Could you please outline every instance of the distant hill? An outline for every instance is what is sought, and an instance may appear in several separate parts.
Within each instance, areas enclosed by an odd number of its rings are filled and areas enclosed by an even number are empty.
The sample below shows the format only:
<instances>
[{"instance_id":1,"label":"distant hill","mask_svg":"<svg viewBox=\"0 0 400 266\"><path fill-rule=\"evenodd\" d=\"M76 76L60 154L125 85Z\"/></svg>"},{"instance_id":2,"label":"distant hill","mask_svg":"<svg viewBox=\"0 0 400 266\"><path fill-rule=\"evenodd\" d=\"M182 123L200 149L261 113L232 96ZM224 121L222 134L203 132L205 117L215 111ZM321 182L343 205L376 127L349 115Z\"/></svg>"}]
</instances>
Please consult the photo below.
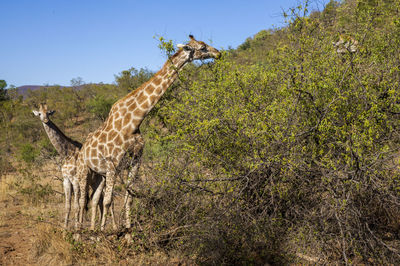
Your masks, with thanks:
<instances>
[{"instance_id":1,"label":"distant hill","mask_svg":"<svg viewBox=\"0 0 400 266\"><path fill-rule=\"evenodd\" d=\"M22 86L16 88L17 93L21 95L26 96L29 90L32 91L38 90L39 89L43 87L44 87L46 86L36 85L26 85Z\"/></svg>"},{"instance_id":2,"label":"distant hill","mask_svg":"<svg viewBox=\"0 0 400 266\"><path fill-rule=\"evenodd\" d=\"M43 85L25 85L23 86L17 87L16 90L18 94L24 96L24 98L28 95L28 91L33 91L38 90L42 88L49 87L54 87L67 88L71 86L50 85L45 86ZM77 85L76 89L81 90L86 84L78 86Z\"/></svg>"}]
</instances>

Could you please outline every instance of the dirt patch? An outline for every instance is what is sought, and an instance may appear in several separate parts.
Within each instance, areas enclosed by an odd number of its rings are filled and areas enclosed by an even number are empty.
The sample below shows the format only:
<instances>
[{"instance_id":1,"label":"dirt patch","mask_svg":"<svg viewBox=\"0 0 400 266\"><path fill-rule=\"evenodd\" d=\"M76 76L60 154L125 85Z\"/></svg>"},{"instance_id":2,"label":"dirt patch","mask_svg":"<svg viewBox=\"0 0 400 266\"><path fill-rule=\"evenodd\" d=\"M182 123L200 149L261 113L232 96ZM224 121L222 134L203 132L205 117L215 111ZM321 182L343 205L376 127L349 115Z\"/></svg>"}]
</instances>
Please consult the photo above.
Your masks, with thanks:
<instances>
[{"instance_id":1,"label":"dirt patch","mask_svg":"<svg viewBox=\"0 0 400 266\"><path fill-rule=\"evenodd\" d=\"M31 265L35 263L33 256L30 255L30 251L32 247L32 242L35 237L35 231L33 225L34 221L29 220L27 216L22 214L23 208L27 208L17 199L13 198L10 200L6 200L0 203L0 215L1 219L0 230L0 265Z\"/></svg>"}]
</instances>

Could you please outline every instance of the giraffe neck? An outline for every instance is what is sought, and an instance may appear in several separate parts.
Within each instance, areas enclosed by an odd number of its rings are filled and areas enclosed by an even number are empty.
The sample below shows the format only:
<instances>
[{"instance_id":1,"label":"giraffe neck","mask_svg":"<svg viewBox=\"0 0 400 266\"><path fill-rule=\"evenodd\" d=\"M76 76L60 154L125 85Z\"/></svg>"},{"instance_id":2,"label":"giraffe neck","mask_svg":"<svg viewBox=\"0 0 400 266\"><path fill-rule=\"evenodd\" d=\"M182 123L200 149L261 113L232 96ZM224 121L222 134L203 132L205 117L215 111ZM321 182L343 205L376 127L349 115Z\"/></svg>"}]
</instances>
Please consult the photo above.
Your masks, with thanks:
<instances>
[{"instance_id":1,"label":"giraffe neck","mask_svg":"<svg viewBox=\"0 0 400 266\"><path fill-rule=\"evenodd\" d=\"M138 130L141 123L146 116L157 103L161 97L177 78L178 76L178 72L189 60L189 55L181 49L169 59L159 71L147 82L142 85L134 91L130 93L116 103L114 105L110 113L107 123L109 124L119 120L120 120L121 115L123 119L121 121L122 125L113 128L118 130L126 127L131 134Z\"/></svg>"},{"instance_id":2,"label":"giraffe neck","mask_svg":"<svg viewBox=\"0 0 400 266\"><path fill-rule=\"evenodd\" d=\"M82 144L67 137L52 121L48 120L47 124L43 122L42 123L47 134L52 144L55 148L59 155L63 156L64 157L69 155L74 152L75 152L76 148L80 149L82 145Z\"/></svg>"}]
</instances>

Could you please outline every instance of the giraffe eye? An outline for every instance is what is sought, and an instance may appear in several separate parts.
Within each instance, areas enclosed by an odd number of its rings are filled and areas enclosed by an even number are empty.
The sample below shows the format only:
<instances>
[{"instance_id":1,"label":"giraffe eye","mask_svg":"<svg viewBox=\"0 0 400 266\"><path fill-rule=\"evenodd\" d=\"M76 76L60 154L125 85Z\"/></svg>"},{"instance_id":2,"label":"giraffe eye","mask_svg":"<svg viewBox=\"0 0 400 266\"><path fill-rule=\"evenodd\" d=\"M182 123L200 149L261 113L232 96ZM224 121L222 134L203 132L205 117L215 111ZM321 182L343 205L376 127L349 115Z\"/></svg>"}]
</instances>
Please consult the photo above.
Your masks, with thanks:
<instances>
[{"instance_id":1,"label":"giraffe eye","mask_svg":"<svg viewBox=\"0 0 400 266\"><path fill-rule=\"evenodd\" d=\"M205 46L200 49L200 50L204 52L207 52L207 47Z\"/></svg>"}]
</instances>

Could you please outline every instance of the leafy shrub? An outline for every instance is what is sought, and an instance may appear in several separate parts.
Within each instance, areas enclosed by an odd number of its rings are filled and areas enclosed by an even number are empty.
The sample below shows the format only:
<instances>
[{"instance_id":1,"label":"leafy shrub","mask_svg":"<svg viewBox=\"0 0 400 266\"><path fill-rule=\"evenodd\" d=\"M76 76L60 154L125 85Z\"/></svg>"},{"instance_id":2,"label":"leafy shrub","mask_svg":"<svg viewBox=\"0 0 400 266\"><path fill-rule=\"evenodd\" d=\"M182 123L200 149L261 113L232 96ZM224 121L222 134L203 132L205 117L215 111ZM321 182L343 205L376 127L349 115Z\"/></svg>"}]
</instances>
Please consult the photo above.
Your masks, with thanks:
<instances>
[{"instance_id":1,"label":"leafy shrub","mask_svg":"<svg viewBox=\"0 0 400 266\"><path fill-rule=\"evenodd\" d=\"M87 106L89 110L89 112L93 114L98 118L103 121L108 117L108 114L112 106L115 101L114 99L105 98L105 97L101 95L95 97L90 101L88 102Z\"/></svg>"},{"instance_id":2,"label":"leafy shrub","mask_svg":"<svg viewBox=\"0 0 400 266\"><path fill-rule=\"evenodd\" d=\"M118 86L121 89L126 93L135 89L141 85L152 77L154 73L150 70L141 68L142 69L138 70L134 68L130 68L130 69L122 71L120 74L115 76L115 79Z\"/></svg>"},{"instance_id":3,"label":"leafy shrub","mask_svg":"<svg viewBox=\"0 0 400 266\"><path fill-rule=\"evenodd\" d=\"M150 206L140 206L152 213L142 213L158 222L159 234L170 236L162 242L170 247L181 248L191 254L198 254L201 263L257 263L261 261L280 263L296 260L299 254L310 254L325 262L398 264L399 242L397 220L400 216L399 199L400 174L394 161L399 147L398 92L398 30L395 13L398 6L388 7L385 1L364 2L353 10L354 1L348 1L338 7L337 17L348 17L347 33L360 41L357 53L338 54L332 45L336 38L335 27L322 30L318 16L310 17L303 16L306 6L291 10L289 26L277 34L279 42L271 43L272 48L260 54L255 48L248 49L253 59L244 64L237 64L238 53L198 69L188 68L176 90L172 91L156 113L172 133L162 140L174 142L169 157L161 160L154 173L165 186L157 192L160 198Z\"/></svg>"},{"instance_id":4,"label":"leafy shrub","mask_svg":"<svg viewBox=\"0 0 400 266\"><path fill-rule=\"evenodd\" d=\"M29 143L27 143L20 146L20 157L24 162L29 163L30 163L34 162L39 153L39 151L35 149L35 147Z\"/></svg>"}]
</instances>

